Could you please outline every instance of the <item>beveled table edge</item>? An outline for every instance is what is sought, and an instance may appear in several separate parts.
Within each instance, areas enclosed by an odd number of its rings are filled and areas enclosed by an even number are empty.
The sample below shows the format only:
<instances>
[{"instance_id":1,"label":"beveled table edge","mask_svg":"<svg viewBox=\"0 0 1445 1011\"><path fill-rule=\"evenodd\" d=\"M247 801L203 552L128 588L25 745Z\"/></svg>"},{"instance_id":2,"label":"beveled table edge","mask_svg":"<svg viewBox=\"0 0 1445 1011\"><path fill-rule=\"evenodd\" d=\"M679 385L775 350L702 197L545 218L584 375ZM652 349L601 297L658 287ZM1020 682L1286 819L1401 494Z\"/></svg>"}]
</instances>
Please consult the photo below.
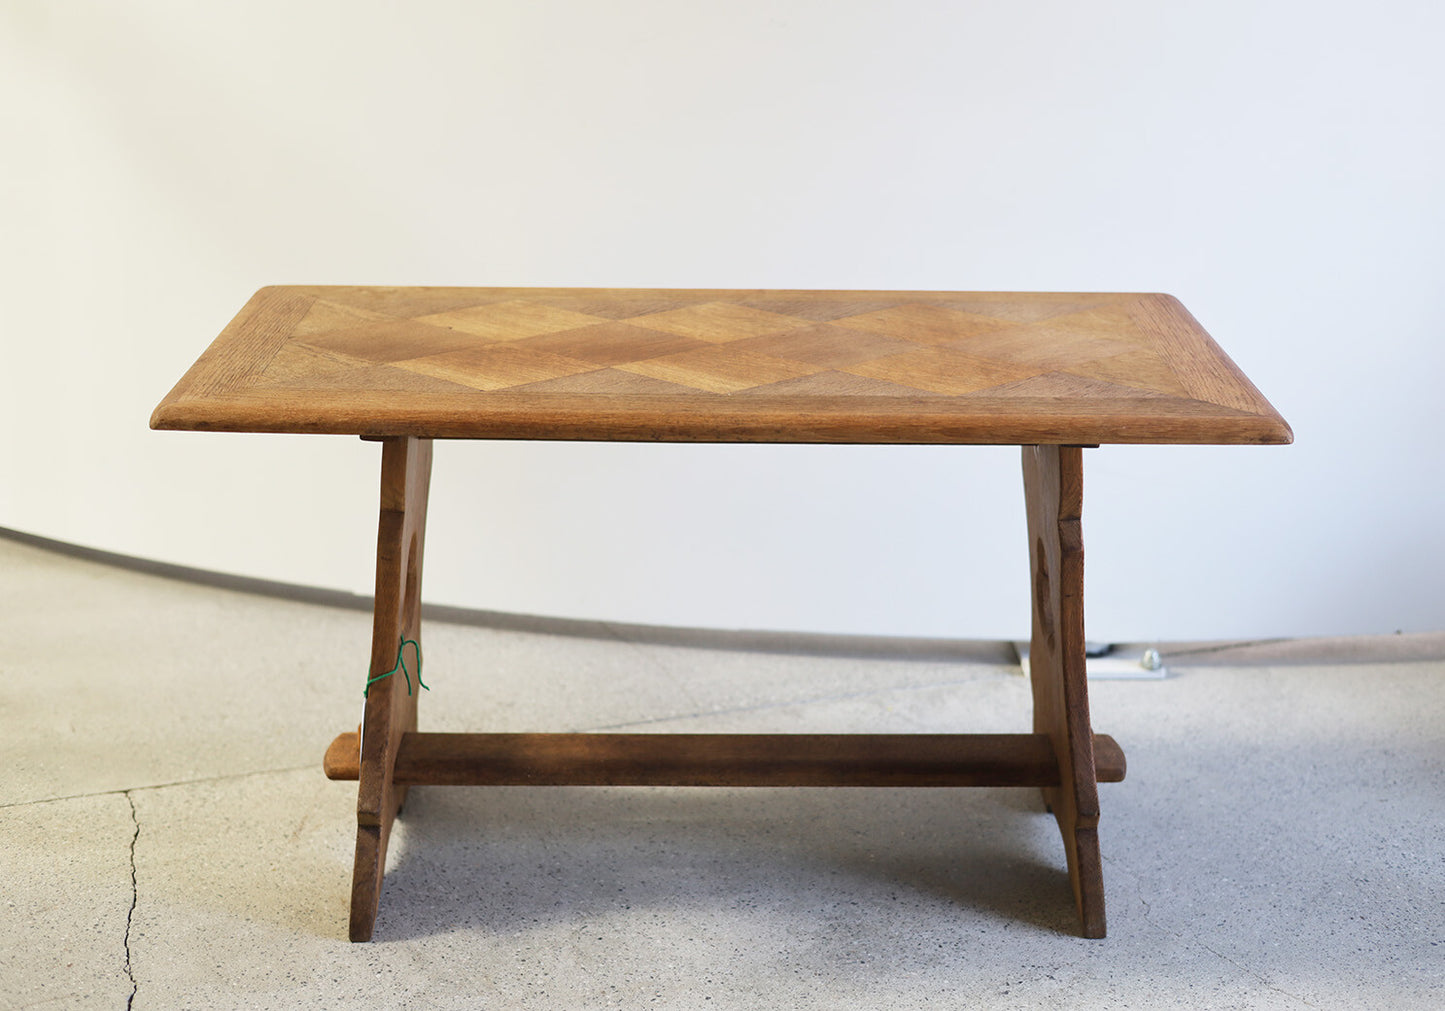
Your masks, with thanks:
<instances>
[{"instance_id":1,"label":"beveled table edge","mask_svg":"<svg viewBox=\"0 0 1445 1011\"><path fill-rule=\"evenodd\" d=\"M259 289L151 414L150 428L161 430L350 435L369 437L410 436L447 439L835 444L1087 445L1114 444L1282 445L1293 442L1291 427L1172 295L1147 293L1015 292L765 289L595 289L532 287L441 286L388 289L384 286L277 285ZM1216 362L1261 410L1249 411L1200 400L1174 399L1153 405L1147 397L1125 400L970 396L954 400L946 397L814 397L802 408L797 398L700 393L682 397L629 397L627 406L609 405L599 396L498 391L482 395L431 393L427 404L407 403L392 393L305 391L266 391L263 399L213 387L218 363L266 300L289 296L314 299L326 293L367 287L379 290L462 291L548 295L614 291L634 296L689 294L718 297L901 297L936 298L1001 297L1135 299L1174 319L1185 321L1217 356Z\"/></svg>"}]
</instances>

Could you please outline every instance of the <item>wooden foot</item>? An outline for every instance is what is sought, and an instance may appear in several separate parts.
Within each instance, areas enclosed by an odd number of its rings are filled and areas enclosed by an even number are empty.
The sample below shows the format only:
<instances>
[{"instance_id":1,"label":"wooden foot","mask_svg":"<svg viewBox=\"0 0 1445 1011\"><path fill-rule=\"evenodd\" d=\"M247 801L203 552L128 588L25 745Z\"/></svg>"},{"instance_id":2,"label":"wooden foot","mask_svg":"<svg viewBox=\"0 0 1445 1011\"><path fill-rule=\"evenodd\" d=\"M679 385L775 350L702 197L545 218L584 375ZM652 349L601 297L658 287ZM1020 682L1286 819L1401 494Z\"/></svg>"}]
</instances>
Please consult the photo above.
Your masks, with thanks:
<instances>
[{"instance_id":1,"label":"wooden foot","mask_svg":"<svg viewBox=\"0 0 1445 1011\"><path fill-rule=\"evenodd\" d=\"M420 591L427 500L432 454L431 440L406 437L382 439L381 503L379 525L373 635L369 680L396 668L403 640L419 641ZM395 762L403 734L416 731L420 676L415 651L408 647L405 654L412 684L401 672L369 684L359 749L358 829L351 904L350 940L370 940L377 912L391 826L405 798L406 786L394 782Z\"/></svg>"},{"instance_id":2,"label":"wooden foot","mask_svg":"<svg viewBox=\"0 0 1445 1011\"><path fill-rule=\"evenodd\" d=\"M1058 821L1066 852L1068 869L1085 937L1103 938L1106 931L1102 871L1097 832L1099 811L1093 735L1089 715L1084 651L1082 507L1082 449L1078 447L1024 446L1023 467L1032 571L1033 609L1030 664L1034 709L1034 731L1050 737L1060 774L1059 786L1043 788L1044 803Z\"/></svg>"}]
</instances>

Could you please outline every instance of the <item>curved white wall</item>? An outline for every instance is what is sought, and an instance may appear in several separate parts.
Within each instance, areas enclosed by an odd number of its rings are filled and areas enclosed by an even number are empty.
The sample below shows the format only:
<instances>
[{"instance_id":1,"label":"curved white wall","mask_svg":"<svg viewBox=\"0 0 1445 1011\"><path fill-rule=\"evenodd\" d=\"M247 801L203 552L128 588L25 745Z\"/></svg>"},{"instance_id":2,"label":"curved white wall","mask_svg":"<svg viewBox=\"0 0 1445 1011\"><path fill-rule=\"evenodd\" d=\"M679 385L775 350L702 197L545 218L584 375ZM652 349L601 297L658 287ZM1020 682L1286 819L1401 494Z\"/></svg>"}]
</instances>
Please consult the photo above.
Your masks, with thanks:
<instances>
[{"instance_id":1,"label":"curved white wall","mask_svg":"<svg viewBox=\"0 0 1445 1011\"><path fill-rule=\"evenodd\" d=\"M0 314L5 367L0 525L160 560L366 592L374 533L376 448L351 439L149 433L149 410L255 288L267 283L400 283L1171 291L1180 296L1295 426L1293 448L1105 448L1085 456L1091 636L1178 638L1436 629L1445 610L1439 450L1445 149L1438 123L1445 7L1424 3L1122 3L438 3L57 4L22 0L0 7L0 112L4 122ZM506 443L439 446L426 589L435 601L503 610L667 623L994 637L1021 635L1028 612L1017 453L1009 449L544 445Z\"/></svg>"}]
</instances>

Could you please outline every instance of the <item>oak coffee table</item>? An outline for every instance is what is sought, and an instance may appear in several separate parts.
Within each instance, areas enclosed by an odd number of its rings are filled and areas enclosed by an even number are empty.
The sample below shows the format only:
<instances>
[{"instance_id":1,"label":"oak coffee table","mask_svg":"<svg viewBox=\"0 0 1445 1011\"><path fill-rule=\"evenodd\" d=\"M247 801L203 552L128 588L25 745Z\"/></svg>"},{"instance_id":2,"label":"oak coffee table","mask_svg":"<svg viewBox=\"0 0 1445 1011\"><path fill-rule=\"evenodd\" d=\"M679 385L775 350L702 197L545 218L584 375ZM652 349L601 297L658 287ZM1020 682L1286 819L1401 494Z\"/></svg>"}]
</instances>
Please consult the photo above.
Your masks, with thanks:
<instances>
[{"instance_id":1,"label":"oak coffee table","mask_svg":"<svg viewBox=\"0 0 1445 1011\"><path fill-rule=\"evenodd\" d=\"M360 780L350 937L367 941L374 928L390 829L409 787L419 785L1036 786L1059 824L1084 937L1105 936L1097 783L1123 780L1125 757L1112 738L1092 733L1085 678L1081 517L1082 449L1105 443L1289 443L1291 429L1177 300L1162 294L1122 294L280 286L258 291L153 413L152 428L184 430L345 434L381 442L380 518L370 673L361 732L338 735L325 756L328 777ZM420 585L433 438L785 443L1010 444L1021 445L1033 591L1031 652L1032 734L784 734L424 733L417 730Z\"/></svg>"}]
</instances>

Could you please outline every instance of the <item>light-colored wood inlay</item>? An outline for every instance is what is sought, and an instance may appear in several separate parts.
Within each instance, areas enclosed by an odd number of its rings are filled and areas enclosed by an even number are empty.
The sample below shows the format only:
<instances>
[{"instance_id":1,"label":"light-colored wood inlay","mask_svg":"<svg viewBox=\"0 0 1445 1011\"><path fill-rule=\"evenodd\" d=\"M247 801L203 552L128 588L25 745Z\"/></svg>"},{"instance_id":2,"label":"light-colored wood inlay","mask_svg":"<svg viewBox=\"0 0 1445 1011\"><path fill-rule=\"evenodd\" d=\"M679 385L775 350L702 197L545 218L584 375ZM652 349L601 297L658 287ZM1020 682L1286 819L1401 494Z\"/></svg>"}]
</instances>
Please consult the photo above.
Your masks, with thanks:
<instances>
[{"instance_id":1,"label":"light-colored wood inlay","mask_svg":"<svg viewBox=\"0 0 1445 1011\"><path fill-rule=\"evenodd\" d=\"M313 347L338 352L370 364L382 364L407 359L483 346L490 343L487 339L441 326L403 319L392 319L386 321L347 326L333 331L319 332L313 331L292 340Z\"/></svg>"},{"instance_id":2,"label":"light-colored wood inlay","mask_svg":"<svg viewBox=\"0 0 1445 1011\"><path fill-rule=\"evenodd\" d=\"M824 322L890 308L898 304L897 297L871 297L866 293L828 292L804 292L752 292L752 297L742 296L736 299L737 304L806 321Z\"/></svg>"},{"instance_id":3,"label":"light-colored wood inlay","mask_svg":"<svg viewBox=\"0 0 1445 1011\"><path fill-rule=\"evenodd\" d=\"M576 395L586 397L671 397L704 394L698 388L613 368L602 368L597 371L575 374L513 387L513 392L520 395L529 394Z\"/></svg>"},{"instance_id":4,"label":"light-colored wood inlay","mask_svg":"<svg viewBox=\"0 0 1445 1011\"><path fill-rule=\"evenodd\" d=\"M852 374L879 379L925 391L952 395L965 394L1030 377L1038 373L1037 368L1008 362L976 357L946 348L926 348L848 367L842 370Z\"/></svg>"},{"instance_id":5,"label":"light-colored wood inlay","mask_svg":"<svg viewBox=\"0 0 1445 1011\"><path fill-rule=\"evenodd\" d=\"M1188 397L1189 392L1165 360L1153 350L1137 350L1089 361L1071 363L1065 370L1073 374L1107 381L1136 389L1143 393Z\"/></svg>"},{"instance_id":6,"label":"light-colored wood inlay","mask_svg":"<svg viewBox=\"0 0 1445 1011\"><path fill-rule=\"evenodd\" d=\"M729 393L812 373L814 368L731 347L716 346L619 366L622 370L648 376L715 393Z\"/></svg>"},{"instance_id":7,"label":"light-colored wood inlay","mask_svg":"<svg viewBox=\"0 0 1445 1011\"><path fill-rule=\"evenodd\" d=\"M395 363L398 368L435 377L481 390L495 390L597 370L599 366L592 363L504 344L493 344L485 347L441 354Z\"/></svg>"},{"instance_id":8,"label":"light-colored wood inlay","mask_svg":"<svg viewBox=\"0 0 1445 1011\"><path fill-rule=\"evenodd\" d=\"M624 320L664 313L697 305L697 293L683 290L611 289L572 289L550 290L543 294L525 289L514 289L517 293L530 298L536 298L546 305L608 320Z\"/></svg>"},{"instance_id":9,"label":"light-colored wood inlay","mask_svg":"<svg viewBox=\"0 0 1445 1011\"><path fill-rule=\"evenodd\" d=\"M839 368L904 352L918 349L921 345L882 334L841 328L822 323L737 341L733 347L775 357L827 368Z\"/></svg>"},{"instance_id":10,"label":"light-colored wood inlay","mask_svg":"<svg viewBox=\"0 0 1445 1011\"><path fill-rule=\"evenodd\" d=\"M849 399L863 397L906 397L917 398L924 395L919 389L875 379L832 370L764 385L738 392L740 396L789 398L804 397L826 399L845 402Z\"/></svg>"},{"instance_id":11,"label":"light-colored wood inlay","mask_svg":"<svg viewBox=\"0 0 1445 1011\"><path fill-rule=\"evenodd\" d=\"M1060 369L1146 348L1149 342L1140 336L1132 320L1125 313L1085 312L1050 319L1037 324L1016 326L969 336L943 345L971 355L1033 365L1044 370Z\"/></svg>"},{"instance_id":12,"label":"light-colored wood inlay","mask_svg":"<svg viewBox=\"0 0 1445 1011\"><path fill-rule=\"evenodd\" d=\"M988 293L984 294L960 294L946 303L949 307L960 311L1018 323L1030 324L1087 311L1103 309L1114 304L1131 300L1133 296L1122 296L1115 294L1035 293L1007 294Z\"/></svg>"},{"instance_id":13,"label":"light-colored wood inlay","mask_svg":"<svg viewBox=\"0 0 1445 1011\"><path fill-rule=\"evenodd\" d=\"M769 333L776 333L799 327L800 323L798 319L734 303L715 301L666 312L636 317L631 322L636 325L694 338L712 343L724 343Z\"/></svg>"},{"instance_id":14,"label":"light-colored wood inlay","mask_svg":"<svg viewBox=\"0 0 1445 1011\"><path fill-rule=\"evenodd\" d=\"M603 322L600 318L550 306L534 301L521 299L417 317L418 322L444 327L483 337L493 341L515 341L523 338L575 329Z\"/></svg>"},{"instance_id":15,"label":"light-colored wood inlay","mask_svg":"<svg viewBox=\"0 0 1445 1011\"><path fill-rule=\"evenodd\" d=\"M837 326L885 334L920 344L940 344L1007 327L1011 322L979 314L964 312L943 306L915 303L907 303L893 307L835 320Z\"/></svg>"},{"instance_id":16,"label":"light-colored wood inlay","mask_svg":"<svg viewBox=\"0 0 1445 1011\"><path fill-rule=\"evenodd\" d=\"M1138 294L490 288L415 288L300 286L259 291L153 414L156 427L450 437L805 442L1037 442L1289 442L1288 427L1183 308L1167 296Z\"/></svg>"},{"instance_id":17,"label":"light-colored wood inlay","mask_svg":"<svg viewBox=\"0 0 1445 1011\"><path fill-rule=\"evenodd\" d=\"M422 394L435 393L445 389L465 392L468 387L385 365L376 365L333 351L313 348L306 344L292 343L282 349L254 385L252 389L275 389L312 390L321 392L340 391Z\"/></svg>"},{"instance_id":18,"label":"light-colored wood inlay","mask_svg":"<svg viewBox=\"0 0 1445 1011\"><path fill-rule=\"evenodd\" d=\"M292 290L343 305L396 318L410 318L422 315L443 313L456 308L473 308L485 304L504 301L527 295L526 289L419 286L301 286Z\"/></svg>"},{"instance_id":19,"label":"light-colored wood inlay","mask_svg":"<svg viewBox=\"0 0 1445 1011\"><path fill-rule=\"evenodd\" d=\"M292 332L292 337L300 337L310 334L352 328L370 323L391 321L395 317L322 299L318 299Z\"/></svg>"},{"instance_id":20,"label":"light-colored wood inlay","mask_svg":"<svg viewBox=\"0 0 1445 1011\"><path fill-rule=\"evenodd\" d=\"M282 346L255 382L254 386L287 385L298 381L307 382L319 376L331 377L351 371L373 367L370 361L327 348L320 348L298 342L291 342Z\"/></svg>"},{"instance_id":21,"label":"light-colored wood inlay","mask_svg":"<svg viewBox=\"0 0 1445 1011\"><path fill-rule=\"evenodd\" d=\"M526 338L515 342L515 346L566 356L607 366L648 359L711 346L705 341L621 322L606 322L570 330Z\"/></svg>"}]
</instances>

